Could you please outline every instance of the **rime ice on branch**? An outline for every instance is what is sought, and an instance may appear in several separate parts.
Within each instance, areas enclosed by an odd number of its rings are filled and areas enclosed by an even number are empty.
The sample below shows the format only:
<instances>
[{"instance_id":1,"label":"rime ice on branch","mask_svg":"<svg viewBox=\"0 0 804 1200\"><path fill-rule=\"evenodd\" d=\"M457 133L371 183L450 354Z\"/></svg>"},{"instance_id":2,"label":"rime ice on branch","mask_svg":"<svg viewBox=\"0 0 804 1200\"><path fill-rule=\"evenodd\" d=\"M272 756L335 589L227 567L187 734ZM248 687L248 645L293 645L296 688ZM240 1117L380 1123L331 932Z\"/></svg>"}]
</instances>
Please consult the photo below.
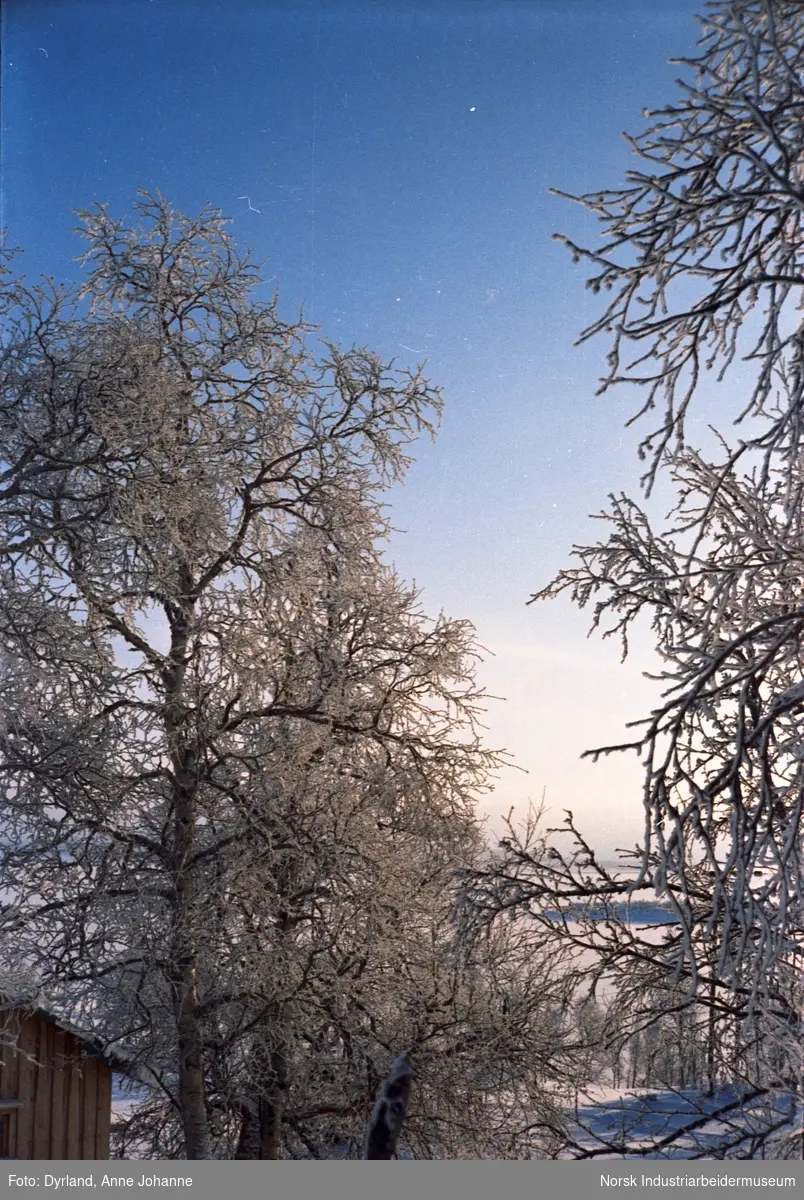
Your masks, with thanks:
<instances>
[{"instance_id":1,"label":"rime ice on branch","mask_svg":"<svg viewBox=\"0 0 804 1200\"><path fill-rule=\"evenodd\" d=\"M650 622L664 692L653 711L617 744L588 753L636 752L644 767L645 840L628 858L637 876L605 870L570 816L570 850L549 846L532 825L504 840L497 862L474 875L463 904L481 923L527 913L573 955L597 955L601 971L577 985L617 984L600 1036L607 1055L656 1043L675 1027L676 1044L696 1046L698 1076L713 1094L719 1084L739 1089L717 1109L724 1122L723 1148L734 1154L760 1154L800 1120L804 960L804 686L804 442L804 323L801 316L804 279L804 5L785 0L717 0L707 6L699 55L680 64L692 73L674 104L646 113L650 127L629 141L641 161L621 187L574 198L601 219L603 244L590 250L564 238L573 254L594 264L591 290L613 293L602 314L580 337L612 334L601 392L625 381L640 388L642 400L634 420L659 409L659 420L642 441L646 490L660 477L675 497L664 523L627 494L610 497L599 543L574 547L574 562L533 599L568 594L576 606L593 608L593 627L620 638L625 654L633 625ZM703 375L710 366L731 383L739 438L720 430L709 453L689 444L689 415L701 401ZM624 922L616 904L644 886L654 889L673 917L655 943ZM668 1152L704 1120L696 1113L658 1148Z\"/></svg>"}]
</instances>

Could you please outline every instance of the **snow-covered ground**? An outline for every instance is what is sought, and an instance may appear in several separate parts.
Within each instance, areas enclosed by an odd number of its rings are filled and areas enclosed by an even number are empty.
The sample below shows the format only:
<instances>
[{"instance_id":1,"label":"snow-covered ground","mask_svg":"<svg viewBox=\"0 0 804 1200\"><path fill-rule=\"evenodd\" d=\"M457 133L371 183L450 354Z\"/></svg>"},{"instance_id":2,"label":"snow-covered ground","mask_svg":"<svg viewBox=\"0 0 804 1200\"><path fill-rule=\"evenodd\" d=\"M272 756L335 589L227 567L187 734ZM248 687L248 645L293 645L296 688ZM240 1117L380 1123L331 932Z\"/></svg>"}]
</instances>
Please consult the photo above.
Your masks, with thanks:
<instances>
[{"instance_id":1,"label":"snow-covered ground","mask_svg":"<svg viewBox=\"0 0 804 1200\"><path fill-rule=\"evenodd\" d=\"M740 1101L737 1087L720 1087L710 1097L703 1090L597 1089L578 1105L575 1135L578 1145L587 1151L598 1151L601 1158L719 1158L725 1138L731 1139L736 1132L759 1131L767 1127L769 1118L786 1126L779 1134L801 1132L804 1109L789 1096L775 1097L771 1107L765 1098L735 1110L726 1117L706 1117L731 1103ZM607 1148L626 1140L636 1153L619 1154ZM660 1144L691 1124L696 1127L666 1148ZM767 1146L767 1157L774 1157L771 1146Z\"/></svg>"}]
</instances>

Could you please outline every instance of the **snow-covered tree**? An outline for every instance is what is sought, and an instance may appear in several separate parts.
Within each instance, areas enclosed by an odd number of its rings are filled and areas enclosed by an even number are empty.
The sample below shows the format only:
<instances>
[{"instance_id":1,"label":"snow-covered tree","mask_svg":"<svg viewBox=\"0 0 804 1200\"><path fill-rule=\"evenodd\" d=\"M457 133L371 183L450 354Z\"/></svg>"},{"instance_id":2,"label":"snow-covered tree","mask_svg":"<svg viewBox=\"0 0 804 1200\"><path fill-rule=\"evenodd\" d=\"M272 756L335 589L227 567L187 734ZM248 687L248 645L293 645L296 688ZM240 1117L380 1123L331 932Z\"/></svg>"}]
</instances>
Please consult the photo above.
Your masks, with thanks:
<instances>
[{"instance_id":1,"label":"snow-covered tree","mask_svg":"<svg viewBox=\"0 0 804 1200\"><path fill-rule=\"evenodd\" d=\"M607 872L570 819L574 850L562 854L532 830L505 843L500 863L475 878L474 911L492 913L530 903L565 942L598 955L601 979L616 990L607 1037L649 1050L656 1068L676 1020L677 1071L661 1066L665 1082L682 1080L682 1042L689 1034L702 1050L709 1089L720 1079L738 1087L722 1104L724 1152L762 1153L782 1129L800 1128L804 935L802 685L804 521L804 326L802 322L804 179L804 6L783 0L717 0L707 6L699 56L680 62L689 72L675 104L647 113L649 127L630 142L641 162L622 187L577 198L603 223L603 245L590 251L564 238L575 257L593 263L592 290L614 293L603 314L582 335L613 334L601 393L625 381L642 389L641 417L658 409L661 417L642 442L647 493L658 479L675 498L664 522L645 504L620 494L600 516L607 533L599 543L574 548L576 563L537 595L543 599L567 592L576 605L593 605L595 629L621 638L625 654L632 625L649 622L660 659L661 703L621 744L589 753L637 752L644 766L645 838L629 858L635 873ZM731 384L739 438L722 431L705 446L690 446L688 413L701 415L707 369ZM651 940L619 919L615 902L650 887L670 905L674 922ZM697 1112L658 1148L666 1151L699 1127Z\"/></svg>"},{"instance_id":2,"label":"snow-covered tree","mask_svg":"<svg viewBox=\"0 0 804 1200\"><path fill-rule=\"evenodd\" d=\"M535 1124L552 1128L561 1122L545 1081L566 1073L561 987L524 968L518 940L495 936L470 954L454 955L449 924L452 871L476 860L482 842L473 807L501 758L480 743L475 634L467 622L424 617L415 596L382 561L382 488L402 475L412 439L435 428L441 398L421 375L395 371L367 350L311 349L308 328L280 320L276 298L258 299L259 276L212 209L190 220L157 196L141 194L136 226L113 220L102 206L81 214L89 275L78 294L6 277L0 413L0 896L0 944L5 964L33 976L55 1005L132 1054L157 1085L121 1135L118 1149L172 1156L358 1153L379 1082L401 1049L413 1054L420 1080L403 1136L410 1151L435 1154L512 1153Z\"/></svg>"}]
</instances>

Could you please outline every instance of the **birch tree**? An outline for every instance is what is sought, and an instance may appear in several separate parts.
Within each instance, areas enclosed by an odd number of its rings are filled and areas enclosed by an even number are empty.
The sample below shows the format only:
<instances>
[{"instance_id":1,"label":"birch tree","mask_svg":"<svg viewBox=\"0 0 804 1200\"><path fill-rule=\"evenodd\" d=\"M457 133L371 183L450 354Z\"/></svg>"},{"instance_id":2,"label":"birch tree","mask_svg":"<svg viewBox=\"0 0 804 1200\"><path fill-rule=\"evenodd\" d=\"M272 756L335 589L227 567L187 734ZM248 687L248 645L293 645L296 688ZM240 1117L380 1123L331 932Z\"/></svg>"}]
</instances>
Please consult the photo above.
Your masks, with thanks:
<instances>
[{"instance_id":1,"label":"birch tree","mask_svg":"<svg viewBox=\"0 0 804 1200\"><path fill-rule=\"evenodd\" d=\"M158 196L140 195L135 226L113 219L102 206L81 213L87 279L76 293L7 277L0 414L0 711L1 944L8 967L31 973L55 1005L130 1053L155 1086L120 1135L118 1150L190 1158L360 1153L367 1116L392 1059L407 1047L426 1069L405 1129L408 1149L431 1153L508 1152L535 1122L550 1130L561 1121L544 1081L567 1071L561 989L516 976L517 945L498 937L468 959L450 959L449 896L453 869L477 859L481 838L473 807L502 758L481 745L474 631L467 622L424 617L415 594L382 562L382 490L405 472L408 445L437 426L441 396L420 374L400 372L363 349L313 351L309 328L280 319L276 297L261 300L259 275L213 209L188 219Z\"/></svg>"},{"instance_id":2,"label":"birch tree","mask_svg":"<svg viewBox=\"0 0 804 1200\"><path fill-rule=\"evenodd\" d=\"M589 288L612 296L581 338L611 337L600 393L627 382L642 396L634 420L651 420L641 445L646 493L661 479L676 499L663 522L649 502L617 494L601 514L602 539L574 549L575 562L534 598L568 595L576 605L593 607L593 628L621 639L624 655L633 626L649 624L660 659L661 702L619 745L591 750L590 755L635 751L644 765L645 841L627 858L633 873L609 872L599 864L588 841L569 817L570 850L563 852L535 829L511 833L496 867L475 877L474 910L489 915L527 903L549 918L564 942L599 954L602 973L619 988L607 1034L613 1044L662 1027L678 1012L702 1032L709 1078L738 1087L721 1105L723 1153L801 1152L790 1132L801 1126L802 948L804 933L801 746L802 687L802 422L804 327L801 320L804 153L804 8L781 0L718 0L706 6L698 57L678 60L685 72L674 104L645 113L649 126L629 143L640 161L621 187L574 198L601 220L603 244L591 250L563 237L574 257L592 264ZM658 950L618 917L616 901L652 887L673 912ZM690 414L702 415L715 378L731 385L735 429L715 432L706 448L689 444ZM631 1153L669 1152L707 1125L698 1111L651 1148L627 1138L617 1149Z\"/></svg>"},{"instance_id":3,"label":"birch tree","mask_svg":"<svg viewBox=\"0 0 804 1200\"><path fill-rule=\"evenodd\" d=\"M209 1156L198 1010L196 930L206 899L198 890L203 781L216 772L213 735L245 742L255 726L281 715L359 736L363 730L325 668L288 696L280 673L254 670L259 643L250 643L282 576L290 573L294 532L305 527L356 542L378 516L373 488L400 475L406 444L438 416L439 397L418 375L393 380L372 354L331 350L321 365L304 356L302 327L280 322L274 301L255 301L256 270L235 248L219 215L207 210L196 222L173 213L160 198L144 197L137 206L144 223L133 229L111 219L103 207L83 214L89 276L79 298L90 302L91 317L81 322L53 287L18 292L20 306L4 351L4 630L9 670L7 771L14 771L7 825L17 855L32 852L25 818L30 810L56 824L49 849L59 860L92 821L126 851L148 848L167 868L166 974L172 1003L179 1063L178 1096L189 1158ZM149 833L105 829L124 796L123 821L135 804L148 811ZM166 643L159 648L141 624L148 606L160 608ZM36 689L22 665L46 682L26 713L13 691ZM304 571L296 576L289 602L304 603ZM218 659L223 687L214 690L208 670ZM385 732L370 725L365 734L382 743ZM114 653L114 638L129 661Z\"/></svg>"}]
</instances>

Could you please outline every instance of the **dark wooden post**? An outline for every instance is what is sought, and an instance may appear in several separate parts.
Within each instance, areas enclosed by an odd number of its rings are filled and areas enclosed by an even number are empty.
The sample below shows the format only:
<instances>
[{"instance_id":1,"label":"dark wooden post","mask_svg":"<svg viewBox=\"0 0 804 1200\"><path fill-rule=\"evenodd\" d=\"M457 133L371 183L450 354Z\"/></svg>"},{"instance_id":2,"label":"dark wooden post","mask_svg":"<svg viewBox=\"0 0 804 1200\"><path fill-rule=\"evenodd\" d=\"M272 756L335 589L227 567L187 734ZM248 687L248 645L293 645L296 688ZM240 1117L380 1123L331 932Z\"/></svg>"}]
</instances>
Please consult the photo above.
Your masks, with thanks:
<instances>
[{"instance_id":1,"label":"dark wooden post","mask_svg":"<svg viewBox=\"0 0 804 1200\"><path fill-rule=\"evenodd\" d=\"M390 1160L394 1155L400 1132L407 1112L413 1073L408 1053L404 1052L395 1060L391 1072L383 1083L368 1124L363 1159Z\"/></svg>"}]
</instances>

